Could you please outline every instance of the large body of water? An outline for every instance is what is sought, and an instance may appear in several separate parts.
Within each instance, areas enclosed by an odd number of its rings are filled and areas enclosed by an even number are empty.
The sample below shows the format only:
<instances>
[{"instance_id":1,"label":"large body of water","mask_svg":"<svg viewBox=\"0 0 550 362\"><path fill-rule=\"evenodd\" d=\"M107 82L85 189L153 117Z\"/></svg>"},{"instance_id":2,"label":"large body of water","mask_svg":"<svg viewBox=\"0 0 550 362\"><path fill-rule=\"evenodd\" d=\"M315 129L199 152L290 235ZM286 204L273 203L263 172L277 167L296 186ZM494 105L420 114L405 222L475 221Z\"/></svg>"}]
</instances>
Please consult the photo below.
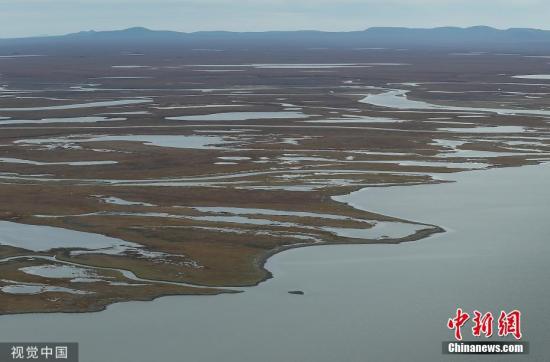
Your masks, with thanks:
<instances>
[{"instance_id":1,"label":"large body of water","mask_svg":"<svg viewBox=\"0 0 550 362\"><path fill-rule=\"evenodd\" d=\"M550 165L466 172L447 176L458 182L434 185L369 188L339 199L358 207L408 219L443 226L449 232L418 241L399 245L318 246L292 250L273 256L266 265L275 277L238 295L165 297L152 302L135 302L113 305L105 312L85 314L43 314L0 317L0 341L79 341L82 362L149 362L153 361L234 362L261 361L265 362L406 361L479 361L479 357L441 355L441 342L453 338L445 323L459 306L470 312L474 309L497 312L516 308L522 310L524 339L530 342L531 353L526 356L483 356L483 360L543 361L550 353L550 329L546 323L550 318L550 263L550 224L547 219L550 212ZM290 295L288 290L304 290L305 295Z\"/></svg>"}]
</instances>

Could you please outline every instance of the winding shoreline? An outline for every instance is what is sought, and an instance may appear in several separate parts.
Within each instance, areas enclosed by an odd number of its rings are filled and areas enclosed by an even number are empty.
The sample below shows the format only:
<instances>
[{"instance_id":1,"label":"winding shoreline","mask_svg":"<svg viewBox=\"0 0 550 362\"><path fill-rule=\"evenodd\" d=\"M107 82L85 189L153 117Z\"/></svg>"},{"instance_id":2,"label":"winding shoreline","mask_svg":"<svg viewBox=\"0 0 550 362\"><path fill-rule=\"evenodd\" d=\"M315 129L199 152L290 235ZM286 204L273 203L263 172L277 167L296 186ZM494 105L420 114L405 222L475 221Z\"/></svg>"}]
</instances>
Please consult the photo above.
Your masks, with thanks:
<instances>
[{"instance_id":1,"label":"winding shoreline","mask_svg":"<svg viewBox=\"0 0 550 362\"><path fill-rule=\"evenodd\" d=\"M226 285L208 285L180 282L170 280L141 278L131 270L112 267L95 266L91 264L79 263L49 255L18 255L0 259L0 264L8 261L20 259L38 259L56 262L67 265L103 270L107 270L119 272L125 277L131 280L144 282L182 286L217 291L214 295L240 293L246 292L246 288L255 287L273 278L272 272L265 267L269 259L277 254L295 249L319 246L336 245L371 245L375 244L392 245L417 241L446 232L444 228L436 225L416 222L402 219L387 215L381 215L403 222L426 226L431 228L418 230L414 234L395 239L380 239L375 241L329 242L321 242L286 245L263 254L252 263L266 271L266 277L254 283L236 286ZM4 315L44 314L59 313L77 314L84 313L94 313L104 311L111 305L136 301L150 301L169 296L205 296L204 294L196 293L163 293L150 298L139 299L131 298L97 306L91 306L86 310L71 311L55 310L50 311L46 310L42 311L18 312L0 314L0 318ZM414 185L405 184L403 185L375 186L377 187L414 186ZM352 204L348 203L348 205L360 211L371 211L361 209ZM372 188L371 187L361 188L343 196L349 195L354 192ZM429 185L434 183L424 183L418 185ZM539 165L546 163L541 161ZM447 182L458 182L452 180ZM474 170L462 171L469 172ZM340 196L332 196L336 198Z\"/></svg>"},{"instance_id":2,"label":"winding shoreline","mask_svg":"<svg viewBox=\"0 0 550 362\"><path fill-rule=\"evenodd\" d=\"M240 293L245 291L239 289L244 288L248 288L257 286L274 277L272 273L265 266L268 260L273 256L282 252L294 249L318 246L335 245L367 245L378 244L395 245L407 242L418 241L436 234L446 232L443 228L435 225L418 223L406 220L396 219L396 220L413 224L428 226L429 228L418 230L413 234L401 238L391 239L381 239L374 241L334 242L322 242L287 245L270 251L253 261L256 266L263 269L266 273L265 277L255 283L251 284L235 286L224 285L220 286L213 286L158 279L148 279L140 277L130 270L111 267L103 267L90 264L79 263L68 260L61 259L56 256L24 255L8 257L0 260L0 264L7 261L22 259L39 259L57 262L67 265L103 270L117 271L127 278L136 281L174 285L203 289L214 290L218 291L217 295L228 293ZM135 301L152 301L159 298L169 296L195 296L203 294L165 293L146 299L140 299L130 298L129 299L94 307L90 306L89 310L73 311L66 311L60 310L5 313L0 315L35 314L52 313L91 313L105 311L110 305Z\"/></svg>"}]
</instances>

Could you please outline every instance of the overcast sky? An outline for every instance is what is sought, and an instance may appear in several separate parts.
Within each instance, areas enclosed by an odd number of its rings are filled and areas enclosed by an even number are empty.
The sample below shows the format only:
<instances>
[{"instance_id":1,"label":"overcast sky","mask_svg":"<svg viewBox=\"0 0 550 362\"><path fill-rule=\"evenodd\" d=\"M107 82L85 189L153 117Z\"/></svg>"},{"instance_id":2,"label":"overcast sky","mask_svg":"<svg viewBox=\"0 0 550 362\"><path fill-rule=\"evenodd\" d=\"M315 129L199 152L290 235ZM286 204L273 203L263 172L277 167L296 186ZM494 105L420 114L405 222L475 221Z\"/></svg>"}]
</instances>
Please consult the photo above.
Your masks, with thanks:
<instances>
[{"instance_id":1,"label":"overcast sky","mask_svg":"<svg viewBox=\"0 0 550 362\"><path fill-rule=\"evenodd\" d=\"M83 30L109 30L137 26L190 32L204 30L252 31L309 29L336 31L359 30L375 26L399 26L416 27L489 25L500 28L519 27L529 27L549 29L550 1L545 0L311 0L21 0L0 0L0 37L10 37L61 34Z\"/></svg>"}]
</instances>

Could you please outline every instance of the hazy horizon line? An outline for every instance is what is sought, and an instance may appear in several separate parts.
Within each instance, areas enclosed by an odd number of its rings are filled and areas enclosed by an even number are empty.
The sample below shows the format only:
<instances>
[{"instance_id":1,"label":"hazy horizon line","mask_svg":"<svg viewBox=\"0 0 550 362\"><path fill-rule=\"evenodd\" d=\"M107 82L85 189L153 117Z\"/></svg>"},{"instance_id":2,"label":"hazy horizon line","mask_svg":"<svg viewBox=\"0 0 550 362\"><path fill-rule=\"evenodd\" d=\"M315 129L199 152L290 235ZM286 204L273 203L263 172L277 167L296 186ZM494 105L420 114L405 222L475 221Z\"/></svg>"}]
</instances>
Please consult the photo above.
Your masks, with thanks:
<instances>
[{"instance_id":1,"label":"hazy horizon line","mask_svg":"<svg viewBox=\"0 0 550 362\"><path fill-rule=\"evenodd\" d=\"M507 31L516 29L520 29L542 31L550 31L550 29L527 27L513 27L499 28L494 26L484 25L461 26L453 25L446 25L427 27L403 26L379 26L367 27L362 29L352 30L326 30L301 28L292 30L276 30L278 29L255 31L243 31L216 29L210 30L185 31L172 29L156 29L139 25L134 26L118 28L92 29L82 30L57 34L40 34L24 36L6 37L1 37L2 40L35 38L52 37L59 37L82 33L120 32L135 29L141 29L153 32L171 32L185 34L207 33L212 32L239 33L262 33L279 32L283 33L296 32L309 32L332 33L350 33L366 31L373 29L399 29L422 30L431 30L452 28L465 30L475 28L488 28L500 31Z\"/></svg>"}]
</instances>

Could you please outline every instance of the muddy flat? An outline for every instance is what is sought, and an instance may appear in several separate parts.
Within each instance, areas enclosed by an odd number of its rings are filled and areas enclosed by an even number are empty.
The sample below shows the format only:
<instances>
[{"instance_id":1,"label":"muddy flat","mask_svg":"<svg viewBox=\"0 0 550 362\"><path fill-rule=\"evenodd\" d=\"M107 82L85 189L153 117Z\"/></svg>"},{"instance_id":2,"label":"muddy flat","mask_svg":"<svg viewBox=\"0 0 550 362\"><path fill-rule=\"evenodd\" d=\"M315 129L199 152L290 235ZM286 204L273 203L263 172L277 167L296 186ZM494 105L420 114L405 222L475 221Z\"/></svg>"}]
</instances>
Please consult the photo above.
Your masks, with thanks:
<instances>
[{"instance_id":1,"label":"muddy flat","mask_svg":"<svg viewBox=\"0 0 550 362\"><path fill-rule=\"evenodd\" d=\"M322 59L305 49L275 49L267 56L261 51L237 49L215 53L160 48L140 50L138 57L111 47L100 53L76 54L67 49L38 57L7 56L1 59L0 97L0 314L98 311L115 302L152 299L167 295L234 293L264 281L272 275L263 265L271 255L290 248L329 244L394 244L417 241L446 231L444 226L355 207L339 197L365 188L446 183L452 173L537 164L550 159L550 84L544 75L547 59L489 53L466 57L447 51L344 50L324 52ZM542 76L522 76L528 71Z\"/></svg>"}]
</instances>

